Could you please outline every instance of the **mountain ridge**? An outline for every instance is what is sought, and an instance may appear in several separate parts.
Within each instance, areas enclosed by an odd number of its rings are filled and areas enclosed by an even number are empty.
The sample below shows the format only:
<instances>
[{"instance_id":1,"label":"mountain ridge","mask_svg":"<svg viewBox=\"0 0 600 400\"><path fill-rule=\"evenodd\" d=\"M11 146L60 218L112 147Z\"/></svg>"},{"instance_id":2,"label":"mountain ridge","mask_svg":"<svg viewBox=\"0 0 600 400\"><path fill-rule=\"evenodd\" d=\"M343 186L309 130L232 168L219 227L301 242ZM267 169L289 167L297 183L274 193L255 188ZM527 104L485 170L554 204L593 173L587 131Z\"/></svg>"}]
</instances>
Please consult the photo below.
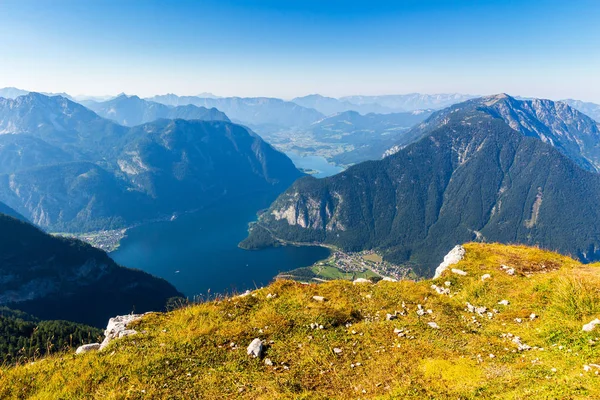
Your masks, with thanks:
<instances>
[{"instance_id":1,"label":"mountain ridge","mask_svg":"<svg viewBox=\"0 0 600 400\"><path fill-rule=\"evenodd\" d=\"M388 261L412 267L419 275L430 276L437 260L456 244L481 237L488 241L534 244L572 254L589 261L597 259L600 233L590 221L600 221L600 214L594 210L593 201L600 197L600 175L583 170L555 147L513 129L502 119L478 108L477 101L471 102L475 107L453 107L434 114L417 130L426 132L421 139L385 159L358 164L335 176L323 179L305 178L298 180L272 204L268 211L261 214L256 226L251 229L248 243L253 243L253 230L259 235L262 226L279 239L295 242L320 242L337 246L349 251L375 249L383 252ZM439 118L446 122L428 132L425 127Z\"/></svg>"}]
</instances>

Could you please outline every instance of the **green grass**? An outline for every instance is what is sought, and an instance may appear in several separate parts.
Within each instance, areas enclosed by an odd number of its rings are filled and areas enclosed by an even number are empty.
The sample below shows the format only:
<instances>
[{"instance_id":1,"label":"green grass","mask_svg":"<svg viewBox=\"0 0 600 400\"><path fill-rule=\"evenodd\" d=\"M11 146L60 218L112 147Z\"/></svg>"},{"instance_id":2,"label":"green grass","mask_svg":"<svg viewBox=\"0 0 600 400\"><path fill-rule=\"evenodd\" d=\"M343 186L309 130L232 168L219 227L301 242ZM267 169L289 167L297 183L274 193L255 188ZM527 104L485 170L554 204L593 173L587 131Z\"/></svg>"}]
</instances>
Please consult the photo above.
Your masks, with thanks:
<instances>
[{"instance_id":1,"label":"green grass","mask_svg":"<svg viewBox=\"0 0 600 400\"><path fill-rule=\"evenodd\" d=\"M342 280L310 285L280 280L245 297L235 297L187 307L164 314L151 314L135 324L140 334L114 341L104 352L77 356L71 353L52 356L34 363L0 370L0 398L64 399L85 398L112 399L211 399L234 398L261 399L400 398L471 399L492 398L509 399L600 398L600 377L591 372L583 372L583 365L600 361L600 330L589 333L581 331L582 325L599 316L600 265L584 265L558 254L520 246L468 244L466 258L456 266L469 274L463 277L448 272L435 281L409 281L356 284ZM246 355L246 347L256 336L268 343L265 354L275 365L269 366ZM500 310L492 319L477 317L465 310L465 302ZM514 343L501 334L519 335L523 343L543 349L518 352ZM451 296L440 295L431 290L432 283L443 286L445 281L451 282ZM407 314L389 322L385 314L404 310ZM511 277L500 269L501 263L515 268L517 273ZM404 328L411 339L396 336L393 328ZM417 316L418 304L434 313ZM311 298L317 294L328 300L319 303ZM310 329L311 322L323 325L324 329ZM511 301L509 306L497 305L502 298ZM432 329L427 322L437 322L439 329ZM481 275L487 273L493 277L482 282ZM339 356L332 351L335 347L343 349ZM538 314L538 318L529 320L530 313Z\"/></svg>"},{"instance_id":2,"label":"green grass","mask_svg":"<svg viewBox=\"0 0 600 400\"><path fill-rule=\"evenodd\" d=\"M310 268L319 278L329 280L352 280L360 278L368 279L372 277L378 277L379 275L368 269L364 271L358 272L345 272L334 266L330 265L315 265Z\"/></svg>"}]
</instances>

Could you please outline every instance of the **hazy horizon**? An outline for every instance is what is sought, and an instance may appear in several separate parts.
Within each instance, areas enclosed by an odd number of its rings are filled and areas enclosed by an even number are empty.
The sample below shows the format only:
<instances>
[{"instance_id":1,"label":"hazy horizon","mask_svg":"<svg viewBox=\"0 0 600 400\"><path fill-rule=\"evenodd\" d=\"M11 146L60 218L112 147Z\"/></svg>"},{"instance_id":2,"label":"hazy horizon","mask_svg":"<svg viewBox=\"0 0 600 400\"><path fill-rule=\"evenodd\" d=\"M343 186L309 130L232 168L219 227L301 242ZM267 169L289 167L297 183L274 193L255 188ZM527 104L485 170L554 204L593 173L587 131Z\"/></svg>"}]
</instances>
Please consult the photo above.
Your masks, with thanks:
<instances>
[{"instance_id":1,"label":"hazy horizon","mask_svg":"<svg viewBox=\"0 0 600 400\"><path fill-rule=\"evenodd\" d=\"M114 1L82 2L71 0L58 0L49 8L39 6L40 0L7 0L0 4L0 50L5 58L0 65L0 87L13 87L42 92L65 92L71 95L104 96L123 92L144 97L168 93L187 95L209 92L221 96L294 98L316 93L331 97L417 93L510 94L516 96L548 98L555 100L570 98L600 103L599 53L594 51L599 36L600 3L590 0L571 3L553 0L516 2L495 0L486 2L426 0L362 2L358 1L301 2L253 1L180 1L163 8L160 1Z\"/></svg>"}]
</instances>

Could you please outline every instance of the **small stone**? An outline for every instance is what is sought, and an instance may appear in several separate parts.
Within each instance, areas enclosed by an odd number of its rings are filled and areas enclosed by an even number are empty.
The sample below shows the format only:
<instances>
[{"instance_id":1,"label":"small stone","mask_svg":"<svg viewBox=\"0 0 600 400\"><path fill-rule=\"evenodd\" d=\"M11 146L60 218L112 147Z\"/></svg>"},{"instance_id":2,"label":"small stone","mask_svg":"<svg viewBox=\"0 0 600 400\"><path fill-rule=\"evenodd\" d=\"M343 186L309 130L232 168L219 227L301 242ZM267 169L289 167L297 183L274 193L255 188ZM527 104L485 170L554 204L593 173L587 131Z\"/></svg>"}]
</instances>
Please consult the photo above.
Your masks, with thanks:
<instances>
[{"instance_id":1,"label":"small stone","mask_svg":"<svg viewBox=\"0 0 600 400\"><path fill-rule=\"evenodd\" d=\"M595 319L593 320L587 324L583 325L582 331L589 332L593 331L595 329L596 325L599 325L600 323L600 319Z\"/></svg>"},{"instance_id":2,"label":"small stone","mask_svg":"<svg viewBox=\"0 0 600 400\"><path fill-rule=\"evenodd\" d=\"M453 268L452 270L451 268L451 272L458 275L464 276L468 275L466 274L468 273L462 270Z\"/></svg>"},{"instance_id":3,"label":"small stone","mask_svg":"<svg viewBox=\"0 0 600 400\"><path fill-rule=\"evenodd\" d=\"M439 329L439 327L437 323L435 322L428 322L428 324L431 328L435 329Z\"/></svg>"},{"instance_id":4,"label":"small stone","mask_svg":"<svg viewBox=\"0 0 600 400\"><path fill-rule=\"evenodd\" d=\"M321 296L312 296L313 300L320 302L324 302L328 300L325 297Z\"/></svg>"},{"instance_id":5,"label":"small stone","mask_svg":"<svg viewBox=\"0 0 600 400\"><path fill-rule=\"evenodd\" d=\"M263 353L263 346L262 342L259 338L255 338L250 344L247 349L247 354L255 358L259 358L262 357Z\"/></svg>"},{"instance_id":6,"label":"small stone","mask_svg":"<svg viewBox=\"0 0 600 400\"><path fill-rule=\"evenodd\" d=\"M491 275L489 274L485 274L481 276L481 280L484 281L491 278Z\"/></svg>"},{"instance_id":7,"label":"small stone","mask_svg":"<svg viewBox=\"0 0 600 400\"><path fill-rule=\"evenodd\" d=\"M514 321L518 323L521 323L522 321L522 319L520 318L515 318Z\"/></svg>"},{"instance_id":8,"label":"small stone","mask_svg":"<svg viewBox=\"0 0 600 400\"><path fill-rule=\"evenodd\" d=\"M333 348L333 351L334 353L339 355L340 354L344 351L343 350L339 348Z\"/></svg>"},{"instance_id":9,"label":"small stone","mask_svg":"<svg viewBox=\"0 0 600 400\"><path fill-rule=\"evenodd\" d=\"M397 315L395 314L388 314L390 313L386 314L386 320L393 320L397 319Z\"/></svg>"},{"instance_id":10,"label":"small stone","mask_svg":"<svg viewBox=\"0 0 600 400\"><path fill-rule=\"evenodd\" d=\"M369 280L364 278L358 278L353 281L353 284L368 283L373 283Z\"/></svg>"},{"instance_id":11,"label":"small stone","mask_svg":"<svg viewBox=\"0 0 600 400\"><path fill-rule=\"evenodd\" d=\"M446 281L445 280L444 285L448 287L451 286L451 282L450 281Z\"/></svg>"},{"instance_id":12,"label":"small stone","mask_svg":"<svg viewBox=\"0 0 600 400\"><path fill-rule=\"evenodd\" d=\"M397 280L393 278L389 277L385 277L381 280L384 281L393 282L397 282Z\"/></svg>"},{"instance_id":13,"label":"small stone","mask_svg":"<svg viewBox=\"0 0 600 400\"><path fill-rule=\"evenodd\" d=\"M512 276L513 275L516 273L515 269L511 267L505 265L501 265L501 269L503 269L506 273L507 274Z\"/></svg>"},{"instance_id":14,"label":"small stone","mask_svg":"<svg viewBox=\"0 0 600 400\"><path fill-rule=\"evenodd\" d=\"M489 358L493 359L494 357L495 359L495 355L493 354L489 354Z\"/></svg>"},{"instance_id":15,"label":"small stone","mask_svg":"<svg viewBox=\"0 0 600 400\"><path fill-rule=\"evenodd\" d=\"M273 366L273 362L268 358L265 358L264 360L264 364L268 366Z\"/></svg>"},{"instance_id":16,"label":"small stone","mask_svg":"<svg viewBox=\"0 0 600 400\"><path fill-rule=\"evenodd\" d=\"M557 369L556 368L552 368L551 371L551 372L555 372L553 373L557 372Z\"/></svg>"},{"instance_id":17,"label":"small stone","mask_svg":"<svg viewBox=\"0 0 600 400\"><path fill-rule=\"evenodd\" d=\"M534 313L532 313L532 315L531 313L529 317L532 321L534 320L539 317Z\"/></svg>"},{"instance_id":18,"label":"small stone","mask_svg":"<svg viewBox=\"0 0 600 400\"><path fill-rule=\"evenodd\" d=\"M501 301L497 303L500 305L508 306L511 303L507 300L501 300Z\"/></svg>"}]
</instances>

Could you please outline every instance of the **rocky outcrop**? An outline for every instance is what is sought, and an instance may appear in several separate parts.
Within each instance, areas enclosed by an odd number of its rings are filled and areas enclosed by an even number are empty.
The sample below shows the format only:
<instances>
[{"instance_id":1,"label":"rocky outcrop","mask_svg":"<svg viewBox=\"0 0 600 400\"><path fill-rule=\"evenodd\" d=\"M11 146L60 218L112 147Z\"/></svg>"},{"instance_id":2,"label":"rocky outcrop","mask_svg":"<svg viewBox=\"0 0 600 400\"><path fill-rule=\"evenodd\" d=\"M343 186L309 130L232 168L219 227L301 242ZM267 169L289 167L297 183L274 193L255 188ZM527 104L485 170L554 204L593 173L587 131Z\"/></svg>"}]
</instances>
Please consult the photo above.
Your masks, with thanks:
<instances>
[{"instance_id":1,"label":"rocky outcrop","mask_svg":"<svg viewBox=\"0 0 600 400\"><path fill-rule=\"evenodd\" d=\"M129 324L142 318L146 314L131 314L127 315L119 316L110 319L108 323L107 327L104 333L105 337L98 350L103 350L112 340L132 335L137 334L137 331L127 328L128 324Z\"/></svg>"},{"instance_id":2,"label":"rocky outcrop","mask_svg":"<svg viewBox=\"0 0 600 400\"><path fill-rule=\"evenodd\" d=\"M435 272L434 279L439 278L444 271L450 266L454 265L461 261L464 257L466 253L464 247L460 245L456 245L444 258L443 262L436 268Z\"/></svg>"}]
</instances>

